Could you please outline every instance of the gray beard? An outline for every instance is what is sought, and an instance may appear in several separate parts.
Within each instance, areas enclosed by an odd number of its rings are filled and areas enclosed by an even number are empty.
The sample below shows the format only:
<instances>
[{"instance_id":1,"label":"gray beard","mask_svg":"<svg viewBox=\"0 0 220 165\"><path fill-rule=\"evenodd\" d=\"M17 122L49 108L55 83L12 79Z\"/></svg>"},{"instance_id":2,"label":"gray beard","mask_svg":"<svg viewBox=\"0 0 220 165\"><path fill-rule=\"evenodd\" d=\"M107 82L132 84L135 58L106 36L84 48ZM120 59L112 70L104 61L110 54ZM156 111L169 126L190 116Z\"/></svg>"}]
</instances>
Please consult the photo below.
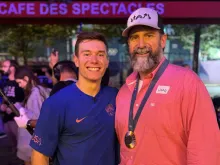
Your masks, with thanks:
<instances>
[{"instance_id":1,"label":"gray beard","mask_svg":"<svg viewBox=\"0 0 220 165\"><path fill-rule=\"evenodd\" d=\"M134 71L141 72L146 72L150 70L155 67L155 66L159 64L160 60L160 51L159 49L154 53L151 52L149 56L145 56L141 57L141 56L138 57L134 55L132 55L130 61L131 59L131 65Z\"/></svg>"},{"instance_id":2,"label":"gray beard","mask_svg":"<svg viewBox=\"0 0 220 165\"><path fill-rule=\"evenodd\" d=\"M152 69L155 65L155 63L153 59L145 56L146 57L136 57L134 60L134 57L131 61L131 65L132 65L134 71L141 72L146 72L148 70Z\"/></svg>"}]
</instances>

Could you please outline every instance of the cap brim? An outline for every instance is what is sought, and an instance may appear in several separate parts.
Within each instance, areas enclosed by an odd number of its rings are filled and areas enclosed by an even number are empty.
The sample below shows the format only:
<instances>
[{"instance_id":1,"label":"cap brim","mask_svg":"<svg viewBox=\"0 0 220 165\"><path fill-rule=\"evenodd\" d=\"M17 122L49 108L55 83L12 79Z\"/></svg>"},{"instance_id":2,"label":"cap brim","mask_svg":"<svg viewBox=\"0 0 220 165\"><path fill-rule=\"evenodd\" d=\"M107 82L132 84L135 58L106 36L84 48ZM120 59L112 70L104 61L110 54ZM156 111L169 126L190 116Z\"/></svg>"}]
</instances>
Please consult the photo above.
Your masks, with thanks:
<instances>
[{"instance_id":1,"label":"cap brim","mask_svg":"<svg viewBox=\"0 0 220 165\"><path fill-rule=\"evenodd\" d=\"M122 36L125 37L127 37L130 30L134 27L140 25L151 27L156 29L160 29L160 28L156 26L157 27L143 24L136 24L134 25L133 25L129 27L128 27L122 32Z\"/></svg>"}]
</instances>

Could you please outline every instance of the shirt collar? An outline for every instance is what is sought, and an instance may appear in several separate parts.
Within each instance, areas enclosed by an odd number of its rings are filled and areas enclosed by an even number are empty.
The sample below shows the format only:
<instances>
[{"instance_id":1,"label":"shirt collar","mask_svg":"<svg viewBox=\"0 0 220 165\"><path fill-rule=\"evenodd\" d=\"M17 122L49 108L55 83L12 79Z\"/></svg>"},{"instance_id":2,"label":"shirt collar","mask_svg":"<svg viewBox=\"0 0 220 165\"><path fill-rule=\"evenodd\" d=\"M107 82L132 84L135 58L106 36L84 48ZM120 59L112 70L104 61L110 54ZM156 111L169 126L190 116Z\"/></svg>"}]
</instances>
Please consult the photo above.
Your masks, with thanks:
<instances>
[{"instance_id":1,"label":"shirt collar","mask_svg":"<svg viewBox=\"0 0 220 165\"><path fill-rule=\"evenodd\" d=\"M77 82L77 80L73 78L69 78L62 81L72 81Z\"/></svg>"}]
</instances>

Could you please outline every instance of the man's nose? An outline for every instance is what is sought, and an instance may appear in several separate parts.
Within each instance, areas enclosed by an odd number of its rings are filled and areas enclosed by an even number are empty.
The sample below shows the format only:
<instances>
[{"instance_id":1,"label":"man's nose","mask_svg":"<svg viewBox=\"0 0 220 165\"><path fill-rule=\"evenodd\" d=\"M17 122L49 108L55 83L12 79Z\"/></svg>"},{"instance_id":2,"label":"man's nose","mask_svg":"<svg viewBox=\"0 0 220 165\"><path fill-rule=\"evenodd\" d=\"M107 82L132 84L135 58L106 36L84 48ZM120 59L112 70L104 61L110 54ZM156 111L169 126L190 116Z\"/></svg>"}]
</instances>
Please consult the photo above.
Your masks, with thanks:
<instances>
[{"instance_id":1,"label":"man's nose","mask_svg":"<svg viewBox=\"0 0 220 165\"><path fill-rule=\"evenodd\" d=\"M96 63L98 62L98 57L96 55L92 55L91 58L91 62Z\"/></svg>"},{"instance_id":2,"label":"man's nose","mask_svg":"<svg viewBox=\"0 0 220 165\"><path fill-rule=\"evenodd\" d=\"M139 40L138 46L141 48L145 47L145 42L143 37L140 37Z\"/></svg>"}]
</instances>

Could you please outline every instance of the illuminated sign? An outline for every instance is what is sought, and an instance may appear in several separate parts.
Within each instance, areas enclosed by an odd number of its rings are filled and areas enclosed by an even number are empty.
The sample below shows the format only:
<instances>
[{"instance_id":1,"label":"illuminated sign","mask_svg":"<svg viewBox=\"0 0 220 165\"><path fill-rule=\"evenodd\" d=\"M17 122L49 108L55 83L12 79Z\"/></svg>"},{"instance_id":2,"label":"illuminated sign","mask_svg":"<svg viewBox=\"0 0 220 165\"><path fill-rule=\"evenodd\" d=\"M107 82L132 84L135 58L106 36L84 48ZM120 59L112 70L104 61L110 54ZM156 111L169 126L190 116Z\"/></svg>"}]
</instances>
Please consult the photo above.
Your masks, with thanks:
<instances>
[{"instance_id":1,"label":"illuminated sign","mask_svg":"<svg viewBox=\"0 0 220 165\"><path fill-rule=\"evenodd\" d=\"M70 4L66 3L56 3L36 2L1 2L0 5L0 16L11 16L9 17L18 16L27 16L31 17L38 16L42 16L51 17L55 16L76 17L91 17L114 16L126 16L130 14L135 10L140 7L147 7L152 8L157 10L159 14L163 14L164 12L164 4L162 3L136 2L74 2Z\"/></svg>"},{"instance_id":2,"label":"illuminated sign","mask_svg":"<svg viewBox=\"0 0 220 165\"><path fill-rule=\"evenodd\" d=\"M203 1L199 2L194 1L186 2L171 2L168 1L164 2L154 2L136 1L130 2L126 1L110 2L97 2L93 1L89 2L81 2L63 3L59 3L35 2L8 2L0 2L0 17L3 18L127 18L132 12L138 8L143 7L153 8L153 9L157 10L159 14L166 18L220 18L220 14L219 10L220 6L220 2L210 1Z\"/></svg>"}]
</instances>

